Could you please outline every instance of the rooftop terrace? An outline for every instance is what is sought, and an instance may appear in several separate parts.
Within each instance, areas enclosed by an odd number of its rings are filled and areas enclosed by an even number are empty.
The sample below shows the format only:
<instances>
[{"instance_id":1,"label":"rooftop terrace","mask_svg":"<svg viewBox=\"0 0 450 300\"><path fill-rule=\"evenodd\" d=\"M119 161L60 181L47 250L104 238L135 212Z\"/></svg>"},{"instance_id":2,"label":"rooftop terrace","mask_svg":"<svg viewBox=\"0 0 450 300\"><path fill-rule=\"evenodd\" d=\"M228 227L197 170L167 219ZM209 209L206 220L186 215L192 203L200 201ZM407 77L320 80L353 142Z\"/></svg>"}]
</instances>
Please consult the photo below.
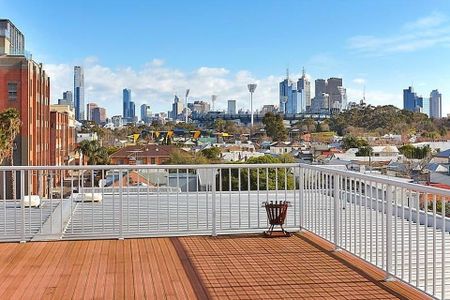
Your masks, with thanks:
<instances>
[{"instance_id":1,"label":"rooftop terrace","mask_svg":"<svg viewBox=\"0 0 450 300\"><path fill-rule=\"evenodd\" d=\"M81 166L53 167L0 167L0 190L8 190L9 178L15 173L17 186L15 198L3 192L0 198L0 241L6 242L0 245L0 299L15 296L27 298L94 298L124 298L218 298L246 299L265 298L351 298L368 299L430 297L449 300L450 290L450 222L446 208L450 202L450 191L403 182L389 178L340 170L327 167L295 164L263 165L230 164L193 166ZM297 234L288 238L263 238L261 234L268 226L264 201L290 201L284 228ZM25 196L30 191L46 189L59 192L66 188L77 193L52 195L33 206ZM145 185L130 173L145 173ZM70 186L65 185L70 177Z\"/></svg>"},{"instance_id":2,"label":"rooftop terrace","mask_svg":"<svg viewBox=\"0 0 450 300\"><path fill-rule=\"evenodd\" d=\"M405 285L397 282L384 283L383 275L361 261L356 263L332 252L331 247L306 234L288 238L268 239L258 236L187 237L48 242L40 242L23 244L13 243L0 244L0 298L5 299L16 298L33 299L104 298L133 299L168 299L298 299L307 298L326 299L424 299L424 295Z\"/></svg>"}]
</instances>

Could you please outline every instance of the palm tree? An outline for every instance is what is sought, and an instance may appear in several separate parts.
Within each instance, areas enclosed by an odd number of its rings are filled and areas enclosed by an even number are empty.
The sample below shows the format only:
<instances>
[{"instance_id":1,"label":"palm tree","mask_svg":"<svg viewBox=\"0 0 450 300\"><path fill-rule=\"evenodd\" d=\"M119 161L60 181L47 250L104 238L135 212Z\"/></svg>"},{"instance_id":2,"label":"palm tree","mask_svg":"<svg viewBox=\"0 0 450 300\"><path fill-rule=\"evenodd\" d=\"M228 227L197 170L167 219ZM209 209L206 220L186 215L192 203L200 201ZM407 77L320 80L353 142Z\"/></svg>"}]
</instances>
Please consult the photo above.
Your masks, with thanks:
<instances>
[{"instance_id":1,"label":"palm tree","mask_svg":"<svg viewBox=\"0 0 450 300\"><path fill-rule=\"evenodd\" d=\"M17 135L19 134L21 126L20 114L15 108L9 108L0 113L0 164L4 164L3 163L5 159L10 159L10 165L13 166L14 162L13 155L15 143L14 142ZM16 196L15 177L15 172L12 172L11 182L12 186L12 196L14 200Z\"/></svg>"},{"instance_id":2,"label":"palm tree","mask_svg":"<svg viewBox=\"0 0 450 300\"><path fill-rule=\"evenodd\" d=\"M88 164L90 165L107 164L109 161L109 156L106 148L99 145L98 141L94 140L91 141L87 140L83 140L78 146L76 150L81 151L82 154L88 157Z\"/></svg>"}]
</instances>

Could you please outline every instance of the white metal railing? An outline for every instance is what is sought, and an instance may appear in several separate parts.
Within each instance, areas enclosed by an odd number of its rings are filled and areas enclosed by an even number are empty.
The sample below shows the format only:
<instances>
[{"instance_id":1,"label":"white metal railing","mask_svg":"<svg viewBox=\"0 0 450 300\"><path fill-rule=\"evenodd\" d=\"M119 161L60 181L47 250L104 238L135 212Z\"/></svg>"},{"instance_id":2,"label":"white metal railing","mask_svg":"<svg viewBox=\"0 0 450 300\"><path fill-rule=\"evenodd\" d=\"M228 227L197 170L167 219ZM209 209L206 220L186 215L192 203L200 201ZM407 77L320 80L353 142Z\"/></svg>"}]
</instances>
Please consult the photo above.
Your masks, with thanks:
<instances>
[{"instance_id":1,"label":"white metal railing","mask_svg":"<svg viewBox=\"0 0 450 300\"><path fill-rule=\"evenodd\" d=\"M450 222L448 216L450 209L445 210L450 201L450 191L401 181L397 179L335 169L331 167L302 165L300 174L301 206L302 216L301 227L312 232L333 243L337 250L345 250L386 271L386 280L398 279L422 290L435 298L446 299L450 296L450 259L445 256L450 250L450 240L449 236Z\"/></svg>"},{"instance_id":2,"label":"white metal railing","mask_svg":"<svg viewBox=\"0 0 450 300\"><path fill-rule=\"evenodd\" d=\"M243 232L261 232L267 228L266 211L260 206L263 201L284 200L292 202L285 227L299 231L299 199L298 176L300 168L298 164L256 165L252 164L220 164L222 165L113 166L5 167L0 167L0 184L3 188L0 199L0 241L21 241L59 239L118 238L164 235L216 234L227 234ZM37 194L44 198L38 207L28 207L25 197L32 194ZM15 197L13 196L12 181L16 182Z\"/></svg>"},{"instance_id":3,"label":"white metal railing","mask_svg":"<svg viewBox=\"0 0 450 300\"><path fill-rule=\"evenodd\" d=\"M345 250L384 270L387 280L398 279L418 288L437 298L446 299L450 294L450 260L445 255L450 252L450 221L445 214L450 198L450 191L400 181L396 179L335 169L331 166L322 166L299 164L219 164L213 165L67 166L50 167L44 166L34 167L30 166L0 167L0 241L33 241L38 240L108 238L208 234L213 235L264 231L268 226L266 212L261 206L261 202L285 200L291 202L285 226L288 230L308 230L333 243L337 250ZM42 200L37 207L28 206L28 195L40 195Z\"/></svg>"}]
</instances>

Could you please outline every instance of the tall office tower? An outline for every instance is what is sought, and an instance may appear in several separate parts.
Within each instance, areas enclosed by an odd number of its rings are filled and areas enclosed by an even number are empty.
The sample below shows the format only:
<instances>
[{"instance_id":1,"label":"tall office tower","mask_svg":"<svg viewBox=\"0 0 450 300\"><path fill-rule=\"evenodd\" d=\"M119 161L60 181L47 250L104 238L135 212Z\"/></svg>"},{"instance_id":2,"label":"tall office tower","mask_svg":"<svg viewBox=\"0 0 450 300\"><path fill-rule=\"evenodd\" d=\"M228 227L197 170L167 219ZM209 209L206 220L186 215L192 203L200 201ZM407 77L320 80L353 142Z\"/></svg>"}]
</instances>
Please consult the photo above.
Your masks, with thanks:
<instances>
[{"instance_id":1,"label":"tall office tower","mask_svg":"<svg viewBox=\"0 0 450 300\"><path fill-rule=\"evenodd\" d=\"M135 105L135 104L132 100L131 90L126 88L124 89L123 90L123 117L126 121L127 122L136 122Z\"/></svg>"},{"instance_id":2,"label":"tall office tower","mask_svg":"<svg viewBox=\"0 0 450 300\"><path fill-rule=\"evenodd\" d=\"M294 84L289 78L289 72L287 71L286 79L279 83L279 109L281 113L288 114L294 114L300 112L301 110L300 102L296 100L298 100L297 93L297 89Z\"/></svg>"},{"instance_id":3,"label":"tall office tower","mask_svg":"<svg viewBox=\"0 0 450 300\"><path fill-rule=\"evenodd\" d=\"M80 66L75 66L74 69L74 99L75 117L77 121L80 121L85 120L84 109L84 72L82 67Z\"/></svg>"},{"instance_id":4,"label":"tall office tower","mask_svg":"<svg viewBox=\"0 0 450 300\"><path fill-rule=\"evenodd\" d=\"M58 99L58 105L67 105L71 107L73 110L73 96L72 91L66 91L64 92L63 93L63 97L62 99Z\"/></svg>"},{"instance_id":5,"label":"tall office tower","mask_svg":"<svg viewBox=\"0 0 450 300\"><path fill-rule=\"evenodd\" d=\"M227 113L231 115L235 115L236 113L236 100L228 100Z\"/></svg>"},{"instance_id":6,"label":"tall office tower","mask_svg":"<svg viewBox=\"0 0 450 300\"><path fill-rule=\"evenodd\" d=\"M339 110L341 109L343 100L343 97L341 89L342 89L342 78L336 78L332 77L327 80L326 88L326 92L329 96L329 109L334 111Z\"/></svg>"},{"instance_id":7,"label":"tall office tower","mask_svg":"<svg viewBox=\"0 0 450 300\"><path fill-rule=\"evenodd\" d=\"M172 105L171 119L176 120L179 115L183 112L183 103L182 103L177 95L175 95L173 104Z\"/></svg>"},{"instance_id":8,"label":"tall office tower","mask_svg":"<svg viewBox=\"0 0 450 300\"><path fill-rule=\"evenodd\" d=\"M430 103L430 112L429 116L432 118L442 118L442 94L436 89L437 90L433 90L430 94L429 105Z\"/></svg>"},{"instance_id":9,"label":"tall office tower","mask_svg":"<svg viewBox=\"0 0 450 300\"><path fill-rule=\"evenodd\" d=\"M0 55L25 55L25 40L24 36L14 25L10 20L4 19L0 19Z\"/></svg>"},{"instance_id":10,"label":"tall office tower","mask_svg":"<svg viewBox=\"0 0 450 300\"><path fill-rule=\"evenodd\" d=\"M302 73L302 77L298 79L297 84L297 88L299 100L300 100L302 109L301 111L309 111L311 106L311 99L310 82L307 78L305 72L304 68L303 67Z\"/></svg>"},{"instance_id":11,"label":"tall office tower","mask_svg":"<svg viewBox=\"0 0 450 300\"><path fill-rule=\"evenodd\" d=\"M87 110L86 108L87 114L86 120L93 121L92 114L93 110L99 106L95 103L88 103L87 106Z\"/></svg>"},{"instance_id":12,"label":"tall office tower","mask_svg":"<svg viewBox=\"0 0 450 300\"><path fill-rule=\"evenodd\" d=\"M152 112L150 106L146 104L142 104L141 107L141 121L147 124L151 122L152 120Z\"/></svg>"},{"instance_id":13,"label":"tall office tower","mask_svg":"<svg viewBox=\"0 0 450 300\"><path fill-rule=\"evenodd\" d=\"M408 89L404 89L403 92L403 108L410 111L417 112L423 112L423 98L418 96L417 95L413 90L414 89L410 86Z\"/></svg>"},{"instance_id":14,"label":"tall office tower","mask_svg":"<svg viewBox=\"0 0 450 300\"><path fill-rule=\"evenodd\" d=\"M130 115L130 111L131 93L131 89L129 89L125 88L124 90L123 88L123 118L128 118Z\"/></svg>"},{"instance_id":15,"label":"tall office tower","mask_svg":"<svg viewBox=\"0 0 450 300\"><path fill-rule=\"evenodd\" d=\"M96 107L92 109L91 115L92 121L96 122L97 124L102 125L106 123L106 109L102 107Z\"/></svg>"},{"instance_id":16,"label":"tall office tower","mask_svg":"<svg viewBox=\"0 0 450 300\"><path fill-rule=\"evenodd\" d=\"M327 93L327 84L326 80L322 79L316 79L315 82L315 96L320 96L325 93Z\"/></svg>"}]
</instances>

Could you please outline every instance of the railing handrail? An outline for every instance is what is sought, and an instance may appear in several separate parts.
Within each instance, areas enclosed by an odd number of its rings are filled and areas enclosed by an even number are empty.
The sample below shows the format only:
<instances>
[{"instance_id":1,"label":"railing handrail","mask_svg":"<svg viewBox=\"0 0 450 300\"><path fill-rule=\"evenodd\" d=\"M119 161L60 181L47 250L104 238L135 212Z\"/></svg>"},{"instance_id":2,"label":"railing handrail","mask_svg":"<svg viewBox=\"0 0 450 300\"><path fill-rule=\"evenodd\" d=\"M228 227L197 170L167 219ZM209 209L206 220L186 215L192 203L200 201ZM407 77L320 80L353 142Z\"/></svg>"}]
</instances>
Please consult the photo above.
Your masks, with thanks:
<instances>
[{"instance_id":1,"label":"railing handrail","mask_svg":"<svg viewBox=\"0 0 450 300\"><path fill-rule=\"evenodd\" d=\"M354 172L349 170L341 170L330 168L330 166L324 165L310 165L301 163L300 167L307 169L319 169L328 173L332 175L339 175L348 176L373 182L374 183L379 183L399 187L423 193L438 194L446 197L450 197L450 190L443 189L443 188L427 186L418 184L403 182L396 180L395 181L395 177L389 178L385 178L381 177L371 174L367 174L358 172Z\"/></svg>"},{"instance_id":2,"label":"railing handrail","mask_svg":"<svg viewBox=\"0 0 450 300\"><path fill-rule=\"evenodd\" d=\"M175 165L74 165L52 166L0 166L0 171L6 171L35 170L118 170L141 169L152 169L156 170L167 169L212 169L216 168L221 169L233 168L231 169L242 168L287 168L298 167L299 163L287 163L265 164L219 164Z\"/></svg>"},{"instance_id":3,"label":"railing handrail","mask_svg":"<svg viewBox=\"0 0 450 300\"><path fill-rule=\"evenodd\" d=\"M391 185L424 193L438 194L443 196L450 197L450 190L443 189L438 187L434 187L398 181L395 177L389 178L385 178L374 175L357 172L353 172L349 170L341 170L329 167L332 165L313 165L301 163L287 163L265 164L231 164L212 164L190 165L75 165L53 166L0 166L0 172L5 171L30 171L37 170L35 171L45 170L49 171L54 170L60 171L62 170L66 171L101 170L131 170L135 169L144 170L160 170L167 169L171 170L194 169L246 169L269 168L292 168L299 167L306 169L318 170L325 171L330 174L335 175L341 175L355 177L355 178L383 184Z\"/></svg>"}]
</instances>

